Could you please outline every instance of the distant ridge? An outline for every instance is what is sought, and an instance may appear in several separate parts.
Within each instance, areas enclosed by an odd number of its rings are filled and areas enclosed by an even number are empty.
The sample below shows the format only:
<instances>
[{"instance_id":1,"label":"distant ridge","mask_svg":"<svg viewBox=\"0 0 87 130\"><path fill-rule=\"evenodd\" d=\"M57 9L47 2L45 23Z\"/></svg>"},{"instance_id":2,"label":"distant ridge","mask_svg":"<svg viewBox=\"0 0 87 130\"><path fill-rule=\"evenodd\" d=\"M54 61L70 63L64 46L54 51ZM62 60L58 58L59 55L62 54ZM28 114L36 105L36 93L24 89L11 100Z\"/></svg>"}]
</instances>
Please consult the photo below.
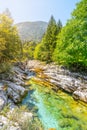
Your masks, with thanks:
<instances>
[{"instance_id":1,"label":"distant ridge","mask_svg":"<svg viewBox=\"0 0 87 130\"><path fill-rule=\"evenodd\" d=\"M22 41L32 41L39 42L42 38L42 37L45 32L47 27L47 22L39 21L35 21L37 22L23 22L16 24L19 34L20 37Z\"/></svg>"}]
</instances>

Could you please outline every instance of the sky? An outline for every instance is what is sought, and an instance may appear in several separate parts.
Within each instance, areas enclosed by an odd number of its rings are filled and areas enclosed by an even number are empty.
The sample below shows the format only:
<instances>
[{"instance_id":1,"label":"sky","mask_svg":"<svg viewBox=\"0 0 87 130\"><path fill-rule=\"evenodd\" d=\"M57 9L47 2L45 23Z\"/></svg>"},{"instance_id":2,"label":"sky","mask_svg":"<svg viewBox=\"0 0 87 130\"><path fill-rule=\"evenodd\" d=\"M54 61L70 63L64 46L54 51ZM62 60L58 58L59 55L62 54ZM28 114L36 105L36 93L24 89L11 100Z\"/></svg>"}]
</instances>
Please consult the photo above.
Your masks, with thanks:
<instances>
[{"instance_id":1,"label":"sky","mask_svg":"<svg viewBox=\"0 0 87 130\"><path fill-rule=\"evenodd\" d=\"M10 10L12 18L13 18L15 23L17 23L27 21L44 21L48 22L51 16L52 14L57 22L60 19L62 22L64 26L69 18L70 20L71 14L71 13L76 6L75 6L77 2L81 1L79 0L0 0L0 13L2 13L7 7Z\"/></svg>"}]
</instances>

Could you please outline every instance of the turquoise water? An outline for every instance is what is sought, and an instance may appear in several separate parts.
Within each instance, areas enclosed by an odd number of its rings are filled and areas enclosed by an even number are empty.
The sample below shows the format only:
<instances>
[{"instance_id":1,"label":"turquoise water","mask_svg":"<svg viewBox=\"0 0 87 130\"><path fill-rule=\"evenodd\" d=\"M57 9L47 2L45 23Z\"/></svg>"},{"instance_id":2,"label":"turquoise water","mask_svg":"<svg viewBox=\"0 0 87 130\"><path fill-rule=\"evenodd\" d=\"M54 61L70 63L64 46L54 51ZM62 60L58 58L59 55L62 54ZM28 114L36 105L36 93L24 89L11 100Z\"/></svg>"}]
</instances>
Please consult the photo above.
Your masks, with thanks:
<instances>
[{"instance_id":1,"label":"turquoise water","mask_svg":"<svg viewBox=\"0 0 87 130\"><path fill-rule=\"evenodd\" d=\"M56 128L58 130L58 122L53 116L49 110L48 107L47 109L43 101L44 97L44 95L40 94L37 90L36 92L35 90L34 95L36 98L37 99L39 99L38 102L35 103L35 105L39 108L38 113L40 120L41 118L42 124L43 124L45 129L47 130L49 128Z\"/></svg>"},{"instance_id":2,"label":"turquoise water","mask_svg":"<svg viewBox=\"0 0 87 130\"><path fill-rule=\"evenodd\" d=\"M31 83L31 88L34 90L29 91L28 95L26 97L23 101L22 103L25 104L27 104L29 107L31 109L36 106L38 109L37 114L42 123L44 127L44 130L47 130L51 128L55 128L55 130L87 130L87 124L86 126L87 118L87 105L85 103L79 102L74 101L71 95L68 94L60 91L57 93L56 93L50 89L44 86L41 86L32 82Z\"/></svg>"}]
</instances>

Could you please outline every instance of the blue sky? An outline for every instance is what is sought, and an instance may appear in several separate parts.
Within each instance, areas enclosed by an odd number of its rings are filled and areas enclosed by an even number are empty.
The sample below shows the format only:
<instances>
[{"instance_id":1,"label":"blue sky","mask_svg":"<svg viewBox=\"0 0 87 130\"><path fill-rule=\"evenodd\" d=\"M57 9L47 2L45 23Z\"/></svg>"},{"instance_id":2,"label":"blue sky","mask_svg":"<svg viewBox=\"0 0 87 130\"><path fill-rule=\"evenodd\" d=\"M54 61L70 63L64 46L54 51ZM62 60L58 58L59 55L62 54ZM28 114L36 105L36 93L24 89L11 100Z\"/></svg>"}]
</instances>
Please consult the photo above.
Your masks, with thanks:
<instances>
[{"instance_id":1,"label":"blue sky","mask_svg":"<svg viewBox=\"0 0 87 130\"><path fill-rule=\"evenodd\" d=\"M62 22L64 26L66 22L70 17L70 15L74 8L75 8L75 4L81 0L0 0L0 13L4 11L6 9L4 8L9 8L10 11L15 22L16 23L26 21L44 21L48 22L50 18L51 15L53 15L57 22L59 18Z\"/></svg>"}]
</instances>

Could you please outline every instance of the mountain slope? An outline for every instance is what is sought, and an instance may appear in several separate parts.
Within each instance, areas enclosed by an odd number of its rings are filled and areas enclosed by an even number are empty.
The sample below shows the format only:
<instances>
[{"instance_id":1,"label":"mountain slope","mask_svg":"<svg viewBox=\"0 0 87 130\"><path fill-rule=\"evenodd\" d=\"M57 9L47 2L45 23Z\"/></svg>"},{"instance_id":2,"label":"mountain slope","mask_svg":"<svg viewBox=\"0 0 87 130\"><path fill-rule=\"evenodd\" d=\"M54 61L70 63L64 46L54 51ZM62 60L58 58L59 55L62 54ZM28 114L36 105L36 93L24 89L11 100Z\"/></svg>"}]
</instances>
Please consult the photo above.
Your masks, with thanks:
<instances>
[{"instance_id":1,"label":"mountain slope","mask_svg":"<svg viewBox=\"0 0 87 130\"><path fill-rule=\"evenodd\" d=\"M42 21L39 21L35 22L24 22L16 24L20 37L22 41L32 41L32 40L37 42L41 40L42 37L45 32L47 27L47 23Z\"/></svg>"}]
</instances>

